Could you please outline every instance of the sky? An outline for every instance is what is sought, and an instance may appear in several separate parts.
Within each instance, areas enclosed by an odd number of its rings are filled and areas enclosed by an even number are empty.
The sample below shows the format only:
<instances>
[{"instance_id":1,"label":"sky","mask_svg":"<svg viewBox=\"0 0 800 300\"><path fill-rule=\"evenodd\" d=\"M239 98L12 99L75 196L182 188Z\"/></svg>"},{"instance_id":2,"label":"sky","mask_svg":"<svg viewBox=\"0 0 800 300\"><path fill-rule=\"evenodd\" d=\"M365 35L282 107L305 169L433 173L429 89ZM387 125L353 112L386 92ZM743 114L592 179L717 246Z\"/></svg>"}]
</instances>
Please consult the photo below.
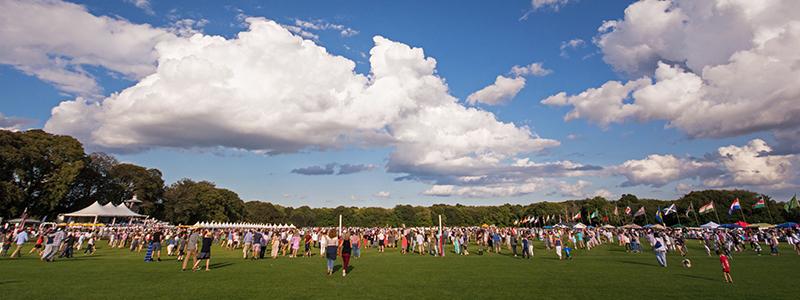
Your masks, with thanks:
<instances>
[{"instance_id":1,"label":"sky","mask_svg":"<svg viewBox=\"0 0 800 300\"><path fill-rule=\"evenodd\" d=\"M649 198L674 199L695 189L750 189L785 201L798 190L800 161L800 33L800 2L791 0L739 1L724 0L616 1L566 0L501 1L196 1L123 0L116 1L0 0L0 129L19 131L38 128L78 138L89 152L100 151L115 155L119 160L161 170L168 185L182 178L211 181L238 193L242 199L311 207L423 205L442 203L473 205L522 204L600 196L615 199L626 192Z\"/></svg>"}]
</instances>

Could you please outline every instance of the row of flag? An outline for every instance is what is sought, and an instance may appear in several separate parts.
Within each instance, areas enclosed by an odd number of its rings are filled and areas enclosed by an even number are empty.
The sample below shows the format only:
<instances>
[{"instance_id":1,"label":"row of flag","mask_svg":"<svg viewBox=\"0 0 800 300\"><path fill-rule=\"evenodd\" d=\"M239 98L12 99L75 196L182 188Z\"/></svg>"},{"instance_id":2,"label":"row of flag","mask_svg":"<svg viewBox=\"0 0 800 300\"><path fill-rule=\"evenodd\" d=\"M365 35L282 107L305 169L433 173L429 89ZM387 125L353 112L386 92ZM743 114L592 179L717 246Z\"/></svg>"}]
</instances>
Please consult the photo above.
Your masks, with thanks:
<instances>
[{"instance_id":1,"label":"row of flag","mask_svg":"<svg viewBox=\"0 0 800 300\"><path fill-rule=\"evenodd\" d=\"M554 221L558 218L558 222L562 221L562 216L550 215L544 216L531 216L525 217L521 220L514 221L514 224L538 224L541 222L544 224ZM656 210L655 217L657 223L663 223L663 217L678 212L678 208L674 203L662 210L660 207ZM634 214L631 207L627 206L624 210L624 214L629 216L631 215L635 218L646 215L646 210L644 206L640 207ZM698 208L697 213L704 214L716 211L715 203L712 201ZM800 208L796 195L784 205L784 209L788 212L793 209ZM736 211L741 211L741 203L737 197L729 206L728 214L731 215ZM766 202L763 198L759 198L752 206L752 209L760 209L766 207ZM602 217L604 222L608 220L608 216L601 216L596 208L588 217L589 220ZM582 212L579 211L570 217L567 215L565 216L573 221L582 220L583 218ZM694 205L690 203L685 213L687 219L690 213L695 213ZM619 207L615 207L612 214L619 217Z\"/></svg>"}]
</instances>

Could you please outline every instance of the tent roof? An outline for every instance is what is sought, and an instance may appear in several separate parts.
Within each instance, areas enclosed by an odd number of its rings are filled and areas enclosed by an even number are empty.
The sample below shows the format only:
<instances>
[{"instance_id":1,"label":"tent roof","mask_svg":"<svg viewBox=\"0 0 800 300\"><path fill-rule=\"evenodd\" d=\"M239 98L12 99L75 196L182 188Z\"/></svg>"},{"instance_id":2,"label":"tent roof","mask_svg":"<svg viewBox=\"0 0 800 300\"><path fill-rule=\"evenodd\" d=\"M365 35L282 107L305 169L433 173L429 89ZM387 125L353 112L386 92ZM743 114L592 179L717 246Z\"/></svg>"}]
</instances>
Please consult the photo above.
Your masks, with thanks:
<instances>
[{"instance_id":1,"label":"tent roof","mask_svg":"<svg viewBox=\"0 0 800 300\"><path fill-rule=\"evenodd\" d=\"M720 226L720 225L712 221L709 222L700 226L702 228L710 229L714 229Z\"/></svg>"},{"instance_id":2,"label":"tent roof","mask_svg":"<svg viewBox=\"0 0 800 300\"><path fill-rule=\"evenodd\" d=\"M101 205L97 202L95 202L90 205L80 210L70 213L64 214L64 216L69 217L139 217L145 217L142 215L135 213L123 205L116 206L108 202L106 205Z\"/></svg>"}]
</instances>

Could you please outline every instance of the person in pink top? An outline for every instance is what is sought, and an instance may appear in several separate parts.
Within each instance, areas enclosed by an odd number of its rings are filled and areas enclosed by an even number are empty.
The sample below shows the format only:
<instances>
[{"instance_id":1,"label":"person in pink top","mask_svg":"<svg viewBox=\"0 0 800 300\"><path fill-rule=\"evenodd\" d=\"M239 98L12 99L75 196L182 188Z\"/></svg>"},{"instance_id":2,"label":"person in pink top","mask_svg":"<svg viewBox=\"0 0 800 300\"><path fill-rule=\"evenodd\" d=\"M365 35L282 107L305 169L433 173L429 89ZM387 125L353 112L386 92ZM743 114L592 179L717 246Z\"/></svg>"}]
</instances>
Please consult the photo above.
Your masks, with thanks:
<instances>
[{"instance_id":1,"label":"person in pink top","mask_svg":"<svg viewBox=\"0 0 800 300\"><path fill-rule=\"evenodd\" d=\"M350 235L350 239L352 250L352 256L356 258L360 258L360 241L359 234L357 233L353 233L355 234Z\"/></svg>"},{"instance_id":2,"label":"person in pink top","mask_svg":"<svg viewBox=\"0 0 800 300\"><path fill-rule=\"evenodd\" d=\"M296 233L298 232L294 232L291 239L291 247L292 249L290 258L291 257L296 257L297 255L298 250L300 246L300 242L301 238L299 234Z\"/></svg>"}]
</instances>

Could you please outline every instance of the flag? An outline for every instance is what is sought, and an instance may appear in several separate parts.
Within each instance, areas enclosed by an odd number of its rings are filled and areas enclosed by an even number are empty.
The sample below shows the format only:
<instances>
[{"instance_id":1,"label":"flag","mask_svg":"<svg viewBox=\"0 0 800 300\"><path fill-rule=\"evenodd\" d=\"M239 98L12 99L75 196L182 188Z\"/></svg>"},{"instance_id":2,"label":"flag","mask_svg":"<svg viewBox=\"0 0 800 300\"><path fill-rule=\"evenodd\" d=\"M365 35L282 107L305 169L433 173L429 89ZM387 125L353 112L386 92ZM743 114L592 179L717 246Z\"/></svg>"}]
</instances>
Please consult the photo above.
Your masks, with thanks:
<instances>
[{"instance_id":1,"label":"flag","mask_svg":"<svg viewBox=\"0 0 800 300\"><path fill-rule=\"evenodd\" d=\"M580 211L576 213L572 218L573 222L575 220L581 219L582 218L581 213Z\"/></svg>"},{"instance_id":2,"label":"flag","mask_svg":"<svg viewBox=\"0 0 800 300\"><path fill-rule=\"evenodd\" d=\"M699 208L699 213L702 214L708 213L709 212L714 211L714 204L713 202L709 202L708 204L701 206L700 210Z\"/></svg>"},{"instance_id":3,"label":"flag","mask_svg":"<svg viewBox=\"0 0 800 300\"><path fill-rule=\"evenodd\" d=\"M659 206L656 211L655 216L656 223L663 223L662 212Z\"/></svg>"},{"instance_id":4,"label":"flag","mask_svg":"<svg viewBox=\"0 0 800 300\"><path fill-rule=\"evenodd\" d=\"M753 210L754 209L765 208L766 204L765 205L765 200L762 198L760 196L756 203L752 205Z\"/></svg>"},{"instance_id":5,"label":"flag","mask_svg":"<svg viewBox=\"0 0 800 300\"><path fill-rule=\"evenodd\" d=\"M547 217L545 221L545 223L549 223L551 219L551 215L547 215Z\"/></svg>"},{"instance_id":6,"label":"flag","mask_svg":"<svg viewBox=\"0 0 800 300\"><path fill-rule=\"evenodd\" d=\"M677 211L676 205L674 204L673 204L668 207L664 209L664 215L669 215L671 213L676 213Z\"/></svg>"},{"instance_id":7,"label":"flag","mask_svg":"<svg viewBox=\"0 0 800 300\"><path fill-rule=\"evenodd\" d=\"M629 207L631 206L627 206L625 209L625 211L624 211L626 215L631 215L632 211L633 210Z\"/></svg>"},{"instance_id":8,"label":"flag","mask_svg":"<svg viewBox=\"0 0 800 300\"><path fill-rule=\"evenodd\" d=\"M599 217L599 214L596 208L592 214L591 214L589 218L592 219Z\"/></svg>"},{"instance_id":9,"label":"flag","mask_svg":"<svg viewBox=\"0 0 800 300\"><path fill-rule=\"evenodd\" d=\"M518 225L519 224L519 220L515 220L513 223L514 225Z\"/></svg>"},{"instance_id":10,"label":"flag","mask_svg":"<svg viewBox=\"0 0 800 300\"><path fill-rule=\"evenodd\" d=\"M539 222L539 218L540 218L538 215L536 218L535 216L534 223L534 224L538 224Z\"/></svg>"},{"instance_id":11,"label":"flag","mask_svg":"<svg viewBox=\"0 0 800 300\"><path fill-rule=\"evenodd\" d=\"M728 211L729 215L732 215L733 211L737 210L741 210L741 208L740 203L738 198L736 198L731 204Z\"/></svg>"},{"instance_id":12,"label":"flag","mask_svg":"<svg viewBox=\"0 0 800 300\"><path fill-rule=\"evenodd\" d=\"M618 207L615 206L615 208L613 214L616 216L620 215L619 214Z\"/></svg>"},{"instance_id":13,"label":"flag","mask_svg":"<svg viewBox=\"0 0 800 300\"><path fill-rule=\"evenodd\" d=\"M27 207L26 207L23 212L20 218L21 219L19 223L16 225L21 229L19 229L20 231L24 229L24 225L26 221L27 215Z\"/></svg>"},{"instance_id":14,"label":"flag","mask_svg":"<svg viewBox=\"0 0 800 300\"><path fill-rule=\"evenodd\" d=\"M790 212L791 209L794 209L800 207L800 204L799 204L795 194L791 200L784 205L784 208L786 212Z\"/></svg>"},{"instance_id":15,"label":"flag","mask_svg":"<svg viewBox=\"0 0 800 300\"><path fill-rule=\"evenodd\" d=\"M690 204L688 208L687 207L686 215L688 219L689 213L694 213L695 211L693 205L694 204L690 202Z\"/></svg>"},{"instance_id":16,"label":"flag","mask_svg":"<svg viewBox=\"0 0 800 300\"><path fill-rule=\"evenodd\" d=\"M637 217L642 216L646 214L645 207L643 206L634 214L634 218Z\"/></svg>"}]
</instances>

